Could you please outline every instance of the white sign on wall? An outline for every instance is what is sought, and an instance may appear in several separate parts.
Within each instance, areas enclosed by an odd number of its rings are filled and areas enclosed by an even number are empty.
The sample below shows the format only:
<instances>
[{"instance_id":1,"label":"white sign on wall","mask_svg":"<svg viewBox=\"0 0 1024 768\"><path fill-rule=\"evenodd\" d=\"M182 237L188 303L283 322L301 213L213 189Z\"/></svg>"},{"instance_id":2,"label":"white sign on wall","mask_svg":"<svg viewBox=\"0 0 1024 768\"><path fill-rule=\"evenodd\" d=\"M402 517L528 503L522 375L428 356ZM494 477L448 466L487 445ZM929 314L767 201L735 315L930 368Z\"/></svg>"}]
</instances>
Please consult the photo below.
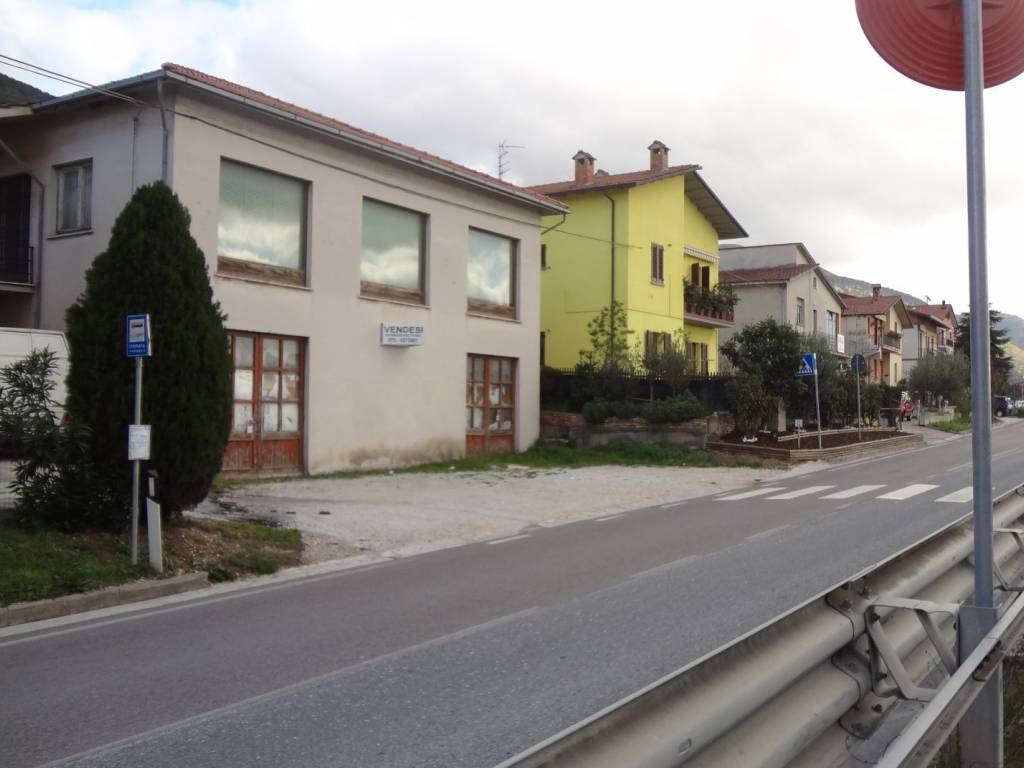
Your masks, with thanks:
<instances>
[{"instance_id":1,"label":"white sign on wall","mask_svg":"<svg viewBox=\"0 0 1024 768\"><path fill-rule=\"evenodd\" d=\"M404 324L381 322L381 346L397 346L401 347L418 346L424 344L425 327L421 324Z\"/></svg>"},{"instance_id":2,"label":"white sign on wall","mask_svg":"<svg viewBox=\"0 0 1024 768\"><path fill-rule=\"evenodd\" d=\"M845 336L841 334L837 334L836 339L836 351L841 354L845 354Z\"/></svg>"}]
</instances>

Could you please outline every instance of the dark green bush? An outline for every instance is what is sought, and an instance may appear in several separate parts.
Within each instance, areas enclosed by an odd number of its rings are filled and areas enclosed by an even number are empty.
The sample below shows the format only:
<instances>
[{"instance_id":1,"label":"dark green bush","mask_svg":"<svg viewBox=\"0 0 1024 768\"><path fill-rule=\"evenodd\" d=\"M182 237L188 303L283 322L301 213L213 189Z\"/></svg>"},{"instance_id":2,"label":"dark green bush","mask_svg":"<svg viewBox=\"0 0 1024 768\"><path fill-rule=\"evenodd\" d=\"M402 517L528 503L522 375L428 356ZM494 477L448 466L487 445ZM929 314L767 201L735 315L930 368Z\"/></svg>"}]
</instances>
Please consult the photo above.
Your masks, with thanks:
<instances>
[{"instance_id":1,"label":"dark green bush","mask_svg":"<svg viewBox=\"0 0 1024 768\"><path fill-rule=\"evenodd\" d=\"M69 412L74 421L91 429L88 450L90 460L98 467L98 491L115 499L107 524L116 528L126 524L130 485L130 466L126 454L126 436L133 410L132 362L125 355L125 319L128 314L147 313L151 316L154 355L145 361L143 422L152 425L151 467L160 473L162 510L170 517L204 499L220 466L230 427L231 395L231 364L222 313L213 298L204 255L189 232L190 216L167 185L158 183L138 188L114 224L107 250L98 255L86 274L86 289L67 313L67 335L70 343Z\"/></svg>"}]
</instances>

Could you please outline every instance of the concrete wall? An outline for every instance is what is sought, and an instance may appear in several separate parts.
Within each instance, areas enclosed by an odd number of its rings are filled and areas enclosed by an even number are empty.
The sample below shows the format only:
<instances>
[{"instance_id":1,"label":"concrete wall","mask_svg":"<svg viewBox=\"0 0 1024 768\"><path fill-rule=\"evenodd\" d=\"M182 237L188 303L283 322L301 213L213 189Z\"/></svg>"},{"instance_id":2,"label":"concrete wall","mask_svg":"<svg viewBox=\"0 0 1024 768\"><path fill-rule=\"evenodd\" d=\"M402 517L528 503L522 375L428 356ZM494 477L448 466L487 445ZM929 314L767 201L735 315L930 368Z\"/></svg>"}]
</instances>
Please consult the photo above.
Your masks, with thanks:
<instances>
[{"instance_id":1,"label":"concrete wall","mask_svg":"<svg viewBox=\"0 0 1024 768\"><path fill-rule=\"evenodd\" d=\"M794 244L773 244L769 245L733 247L723 247L720 252L722 264L722 269L733 270L779 266L786 266L806 263L806 260Z\"/></svg>"},{"instance_id":2,"label":"concrete wall","mask_svg":"<svg viewBox=\"0 0 1024 768\"><path fill-rule=\"evenodd\" d=\"M786 297L785 285L779 284L765 284L763 285L734 285L733 289L739 300L734 309L735 327L720 330L720 342L723 343L747 326L765 319L772 318L781 323L786 321L785 307Z\"/></svg>"}]
</instances>

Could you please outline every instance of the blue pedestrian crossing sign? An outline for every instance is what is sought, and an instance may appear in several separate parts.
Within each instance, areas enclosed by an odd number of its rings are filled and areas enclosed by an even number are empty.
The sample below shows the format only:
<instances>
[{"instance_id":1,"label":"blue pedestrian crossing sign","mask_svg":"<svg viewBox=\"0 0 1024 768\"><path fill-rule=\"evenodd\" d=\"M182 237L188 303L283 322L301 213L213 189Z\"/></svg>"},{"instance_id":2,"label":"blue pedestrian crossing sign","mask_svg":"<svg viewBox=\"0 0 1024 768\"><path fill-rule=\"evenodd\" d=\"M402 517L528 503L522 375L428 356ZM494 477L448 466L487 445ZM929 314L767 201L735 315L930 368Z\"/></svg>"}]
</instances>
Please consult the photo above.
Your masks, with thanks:
<instances>
[{"instance_id":1,"label":"blue pedestrian crossing sign","mask_svg":"<svg viewBox=\"0 0 1024 768\"><path fill-rule=\"evenodd\" d=\"M796 374L796 377L807 377L816 375L816 354L814 353L802 354L800 365Z\"/></svg>"}]
</instances>

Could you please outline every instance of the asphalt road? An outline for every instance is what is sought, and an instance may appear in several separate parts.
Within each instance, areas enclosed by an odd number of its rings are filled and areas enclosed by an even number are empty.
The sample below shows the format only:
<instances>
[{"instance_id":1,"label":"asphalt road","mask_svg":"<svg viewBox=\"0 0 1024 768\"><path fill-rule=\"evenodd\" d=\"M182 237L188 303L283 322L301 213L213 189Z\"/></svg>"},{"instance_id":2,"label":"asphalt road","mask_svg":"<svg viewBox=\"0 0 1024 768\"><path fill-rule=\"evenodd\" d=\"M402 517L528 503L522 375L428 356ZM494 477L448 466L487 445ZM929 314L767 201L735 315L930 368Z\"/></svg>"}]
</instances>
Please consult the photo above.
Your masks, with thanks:
<instances>
[{"instance_id":1,"label":"asphalt road","mask_svg":"<svg viewBox=\"0 0 1024 768\"><path fill-rule=\"evenodd\" d=\"M522 536L446 550L388 563L44 629L0 630L0 765L10 768L45 765L104 766L264 766L287 767L350 766L483 767L496 764L891 554L970 511L970 440L962 438L901 454L817 471L770 485L551 528L532 529ZM997 494L1024 482L1024 423L1010 423L993 431L993 478Z\"/></svg>"}]
</instances>

